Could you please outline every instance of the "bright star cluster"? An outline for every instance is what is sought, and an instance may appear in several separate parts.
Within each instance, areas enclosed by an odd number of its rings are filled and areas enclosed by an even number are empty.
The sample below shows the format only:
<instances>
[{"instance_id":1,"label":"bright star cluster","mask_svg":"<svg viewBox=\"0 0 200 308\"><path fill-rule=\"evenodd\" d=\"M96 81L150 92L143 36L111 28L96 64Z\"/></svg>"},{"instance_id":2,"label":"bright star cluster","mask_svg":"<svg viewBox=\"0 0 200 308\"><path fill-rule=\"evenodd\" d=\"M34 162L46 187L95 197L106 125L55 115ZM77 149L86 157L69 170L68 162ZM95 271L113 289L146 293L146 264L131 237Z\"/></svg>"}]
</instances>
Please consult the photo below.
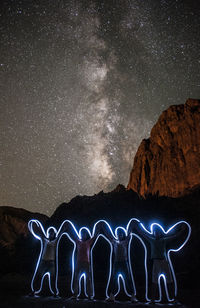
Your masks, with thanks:
<instances>
[{"instance_id":1,"label":"bright star cluster","mask_svg":"<svg viewBox=\"0 0 200 308\"><path fill-rule=\"evenodd\" d=\"M0 204L26 208L27 210L42 212L50 215L61 202L68 201L78 194L91 195L101 190L108 191L114 189L118 182L127 185L135 153L142 139L147 138L153 125L162 111L172 104L184 103L188 97L200 98L200 57L199 50L200 18L198 1L190 0L97 0L81 1L63 0L2 0L0 4L0 33L1 37L0 52L0 136L1 143L0 154Z\"/></svg>"}]
</instances>

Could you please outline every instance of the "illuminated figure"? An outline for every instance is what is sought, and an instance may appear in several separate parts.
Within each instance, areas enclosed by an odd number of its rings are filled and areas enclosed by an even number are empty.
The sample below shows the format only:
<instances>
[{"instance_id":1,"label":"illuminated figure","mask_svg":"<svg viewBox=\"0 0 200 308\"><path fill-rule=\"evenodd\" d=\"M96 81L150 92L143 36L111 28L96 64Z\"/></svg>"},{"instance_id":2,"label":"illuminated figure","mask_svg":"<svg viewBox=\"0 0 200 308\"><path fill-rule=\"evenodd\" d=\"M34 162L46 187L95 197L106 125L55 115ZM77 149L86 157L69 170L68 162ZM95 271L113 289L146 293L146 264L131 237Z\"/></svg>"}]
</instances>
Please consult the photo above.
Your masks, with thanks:
<instances>
[{"instance_id":1,"label":"illuminated figure","mask_svg":"<svg viewBox=\"0 0 200 308\"><path fill-rule=\"evenodd\" d=\"M87 227L82 227L78 232L73 224L69 221L65 221L65 231L69 238L74 244L74 248L72 256L72 272L71 289L73 294L73 298L77 299L79 297L81 290L81 279L84 278L84 291L86 296L91 300L94 296L93 272L92 254L92 250L94 246L99 235L98 229L98 225L96 224L93 229L92 235L90 231Z\"/></svg>"},{"instance_id":2,"label":"illuminated figure","mask_svg":"<svg viewBox=\"0 0 200 308\"><path fill-rule=\"evenodd\" d=\"M160 224L156 223L151 224L149 231L145 228L143 224L138 222L134 219L129 222L128 227L134 235L138 235L142 239L145 249L145 268L150 275L151 283L151 300L156 302L160 302L162 300L161 279L163 279L167 297L168 302L174 302L177 295L177 286L176 279L174 271L170 257L170 252L177 252L185 245L189 238L191 232L191 228L187 222L183 221L178 222L166 231L164 229ZM148 256L146 247L149 242L150 249L150 256ZM159 290L159 297L160 298L156 299L156 294ZM148 301L148 292L146 287L146 298ZM147 259L147 255L148 257L148 268L146 263ZM185 238L181 242L181 237ZM143 242L148 242L147 245Z\"/></svg>"},{"instance_id":3,"label":"illuminated figure","mask_svg":"<svg viewBox=\"0 0 200 308\"><path fill-rule=\"evenodd\" d=\"M111 228L109 224L105 221L98 221L99 226L101 235L108 241L111 247L110 260L110 268L109 277L107 285L106 292L107 300L114 301L116 296L119 292L120 287L119 280L121 277L124 287L125 293L130 297L132 302L137 301L136 296L136 291L133 277L132 273L130 257L130 247L132 236L130 232L126 229L122 227L115 228L115 234L113 233ZM107 293L109 289L109 294Z\"/></svg>"},{"instance_id":4,"label":"illuminated figure","mask_svg":"<svg viewBox=\"0 0 200 308\"><path fill-rule=\"evenodd\" d=\"M28 227L29 229L36 239L40 240L41 248L39 256L34 274L32 280L31 284L32 294L33 295L40 293L42 289L43 280L47 274L49 282L49 286L51 293L55 296L57 296L59 292L57 286L58 264L58 247L59 241L65 229L65 224L63 223L58 231L53 227L49 227L46 233L41 223L37 220L29 220Z\"/></svg>"}]
</instances>

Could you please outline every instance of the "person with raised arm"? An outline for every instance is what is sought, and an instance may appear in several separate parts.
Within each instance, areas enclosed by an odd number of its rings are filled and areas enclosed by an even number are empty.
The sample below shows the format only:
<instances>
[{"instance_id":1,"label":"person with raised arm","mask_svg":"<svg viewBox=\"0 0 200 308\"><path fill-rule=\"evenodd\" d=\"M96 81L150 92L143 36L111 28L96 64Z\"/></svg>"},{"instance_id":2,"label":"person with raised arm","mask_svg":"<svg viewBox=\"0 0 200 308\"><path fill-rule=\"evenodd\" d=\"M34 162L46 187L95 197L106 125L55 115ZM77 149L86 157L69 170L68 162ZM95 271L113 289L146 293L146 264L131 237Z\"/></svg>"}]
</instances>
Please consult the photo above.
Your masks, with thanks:
<instances>
[{"instance_id":1,"label":"person with raised arm","mask_svg":"<svg viewBox=\"0 0 200 308\"><path fill-rule=\"evenodd\" d=\"M33 277L31 283L31 289L32 291L30 295L38 294L41 292L44 278L47 274L49 282L49 288L52 294L56 297L59 293L57 286L58 264L58 244L61 237L64 233L65 229L65 223L62 224L58 231L53 227L49 227L45 233L45 231L40 221L33 219L28 222L28 226L29 230L33 235L36 239L40 240L41 245L40 252L38 259Z\"/></svg>"},{"instance_id":2,"label":"person with raised arm","mask_svg":"<svg viewBox=\"0 0 200 308\"><path fill-rule=\"evenodd\" d=\"M106 292L106 296L108 301L115 301L115 297L119 292L120 285L119 284L119 279L121 278L123 282L124 288L125 293L130 297L132 302L137 302L136 295L136 290L134 281L131 267L130 252L130 245L132 237L131 233L126 229L122 227L117 227L114 234L109 224L105 221L99 221L100 234L108 241L111 247L110 260L110 269L109 276L107 284Z\"/></svg>"},{"instance_id":3,"label":"person with raised arm","mask_svg":"<svg viewBox=\"0 0 200 308\"><path fill-rule=\"evenodd\" d=\"M145 265L147 272L147 276L149 276L151 281L151 301L156 302L160 302L162 299L161 279L163 279L165 287L168 302L176 302L177 290L177 286L176 279L174 271L170 257L170 252L176 252L180 250L186 243L190 237L191 229L190 225L186 221L181 221L175 224L170 228L166 232L160 224L156 223L152 223L150 227L150 231L147 230L142 223L134 219L129 221L128 227L129 231L134 234L140 237L144 245L146 258L148 262ZM160 298L156 299L156 295L159 291L159 297ZM148 301L148 292L146 289L146 297ZM149 246L149 249L146 247ZM147 286L148 289L148 283Z\"/></svg>"},{"instance_id":4,"label":"person with raised arm","mask_svg":"<svg viewBox=\"0 0 200 308\"><path fill-rule=\"evenodd\" d=\"M72 222L68 221L65 221L66 233L69 238L74 244L74 248L72 256L72 272L71 289L73 294L72 298L78 299L81 291L81 279L84 278L84 291L86 296L91 300L94 296L93 269L92 256L92 250L94 246L99 235L98 226L97 224L94 226L92 234L88 228L82 227L78 233Z\"/></svg>"}]
</instances>

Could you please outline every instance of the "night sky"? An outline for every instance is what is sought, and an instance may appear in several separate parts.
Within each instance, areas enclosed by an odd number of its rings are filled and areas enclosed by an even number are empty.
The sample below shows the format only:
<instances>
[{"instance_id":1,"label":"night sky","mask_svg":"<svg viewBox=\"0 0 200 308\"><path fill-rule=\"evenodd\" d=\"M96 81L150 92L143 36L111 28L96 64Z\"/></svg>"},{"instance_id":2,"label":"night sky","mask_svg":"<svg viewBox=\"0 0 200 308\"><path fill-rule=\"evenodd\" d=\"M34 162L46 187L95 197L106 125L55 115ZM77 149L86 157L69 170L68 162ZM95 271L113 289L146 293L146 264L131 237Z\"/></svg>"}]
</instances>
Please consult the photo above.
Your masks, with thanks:
<instances>
[{"instance_id":1,"label":"night sky","mask_svg":"<svg viewBox=\"0 0 200 308\"><path fill-rule=\"evenodd\" d=\"M50 215L61 202L66 201L77 195L92 195L102 190L109 191L113 189L120 183L127 185L135 153L142 139L147 137L162 111L172 104L184 103L188 97L200 98L200 3L196 0L111 0L87 1L53 0L0 0L0 166L1 170L0 187L0 205L16 206Z\"/></svg>"}]
</instances>

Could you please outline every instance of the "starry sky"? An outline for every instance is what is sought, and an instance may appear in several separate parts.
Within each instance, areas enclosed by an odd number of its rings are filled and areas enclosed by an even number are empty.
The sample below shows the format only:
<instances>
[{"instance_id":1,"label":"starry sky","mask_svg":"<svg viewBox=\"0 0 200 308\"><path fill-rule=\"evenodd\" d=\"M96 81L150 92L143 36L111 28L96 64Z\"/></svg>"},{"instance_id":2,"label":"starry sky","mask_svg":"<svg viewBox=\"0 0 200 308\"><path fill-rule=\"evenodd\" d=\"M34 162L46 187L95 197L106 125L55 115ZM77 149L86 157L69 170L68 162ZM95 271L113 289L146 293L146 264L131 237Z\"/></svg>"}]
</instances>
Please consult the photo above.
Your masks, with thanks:
<instances>
[{"instance_id":1,"label":"starry sky","mask_svg":"<svg viewBox=\"0 0 200 308\"><path fill-rule=\"evenodd\" d=\"M200 98L200 6L197 0L76 0L1 0L0 5L0 168L0 205L16 206L50 215L61 202L66 201L77 195L92 195L102 190L109 191L113 189L120 183L127 185L135 153L142 139L148 137L151 129L157 120L162 111L172 104L184 103L188 97Z\"/></svg>"}]
</instances>

